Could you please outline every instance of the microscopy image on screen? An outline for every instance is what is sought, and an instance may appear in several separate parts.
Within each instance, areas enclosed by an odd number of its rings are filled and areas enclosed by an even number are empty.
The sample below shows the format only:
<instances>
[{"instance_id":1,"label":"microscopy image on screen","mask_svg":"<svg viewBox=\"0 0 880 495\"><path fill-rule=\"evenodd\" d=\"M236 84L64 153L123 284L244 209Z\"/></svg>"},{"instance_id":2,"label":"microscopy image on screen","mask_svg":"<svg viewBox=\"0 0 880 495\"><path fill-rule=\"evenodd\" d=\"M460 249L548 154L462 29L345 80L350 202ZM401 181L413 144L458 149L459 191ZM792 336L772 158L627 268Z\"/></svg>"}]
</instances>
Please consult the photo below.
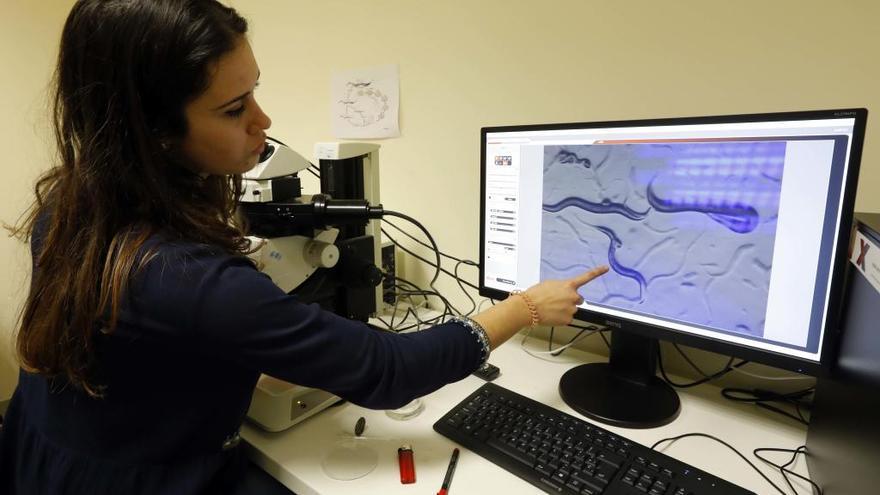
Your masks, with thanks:
<instances>
[{"instance_id":1,"label":"microscopy image on screen","mask_svg":"<svg viewBox=\"0 0 880 495\"><path fill-rule=\"evenodd\" d=\"M581 295L590 303L760 338L763 334L786 145L785 141L734 141L726 142L654 143L596 145L546 146L544 150L541 279L568 277L603 263L611 268L608 274L581 288Z\"/></svg>"}]
</instances>

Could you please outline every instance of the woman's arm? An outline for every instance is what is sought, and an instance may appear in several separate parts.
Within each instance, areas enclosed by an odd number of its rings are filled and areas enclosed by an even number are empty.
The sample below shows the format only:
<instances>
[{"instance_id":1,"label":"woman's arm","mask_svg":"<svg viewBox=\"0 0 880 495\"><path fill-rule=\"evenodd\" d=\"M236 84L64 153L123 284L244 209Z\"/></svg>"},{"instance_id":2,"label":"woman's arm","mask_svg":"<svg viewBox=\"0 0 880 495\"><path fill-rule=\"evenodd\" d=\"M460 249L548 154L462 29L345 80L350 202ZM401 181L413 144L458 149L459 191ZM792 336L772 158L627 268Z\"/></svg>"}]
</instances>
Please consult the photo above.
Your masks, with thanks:
<instances>
[{"instance_id":1,"label":"woman's arm","mask_svg":"<svg viewBox=\"0 0 880 495\"><path fill-rule=\"evenodd\" d=\"M530 288L524 292L524 296L515 294L510 297L473 317L485 330L489 339L490 347L494 349L514 335L519 330L532 324L532 316L529 306L529 301L534 304L537 313L538 325L563 325L571 323L578 305L584 300L577 292L578 288L607 272L608 266L601 266L570 279L545 281Z\"/></svg>"}]
</instances>

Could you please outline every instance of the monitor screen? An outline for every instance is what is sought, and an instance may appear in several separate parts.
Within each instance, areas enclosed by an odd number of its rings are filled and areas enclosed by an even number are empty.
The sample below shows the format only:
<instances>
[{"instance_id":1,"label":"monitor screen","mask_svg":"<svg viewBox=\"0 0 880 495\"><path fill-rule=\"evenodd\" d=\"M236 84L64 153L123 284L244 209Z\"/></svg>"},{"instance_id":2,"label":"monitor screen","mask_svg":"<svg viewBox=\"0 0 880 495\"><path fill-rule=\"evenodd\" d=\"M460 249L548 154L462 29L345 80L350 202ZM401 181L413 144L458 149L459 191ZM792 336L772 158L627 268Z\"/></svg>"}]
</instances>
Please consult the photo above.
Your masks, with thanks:
<instances>
[{"instance_id":1,"label":"monitor screen","mask_svg":"<svg viewBox=\"0 0 880 495\"><path fill-rule=\"evenodd\" d=\"M481 294L493 296L528 287L542 280L570 277L598 265L609 265L609 273L580 289L584 300L577 319L627 328L749 358L804 371L822 362L831 320L837 316L835 275L844 265L866 110L831 111L572 124L491 127L482 129Z\"/></svg>"}]
</instances>

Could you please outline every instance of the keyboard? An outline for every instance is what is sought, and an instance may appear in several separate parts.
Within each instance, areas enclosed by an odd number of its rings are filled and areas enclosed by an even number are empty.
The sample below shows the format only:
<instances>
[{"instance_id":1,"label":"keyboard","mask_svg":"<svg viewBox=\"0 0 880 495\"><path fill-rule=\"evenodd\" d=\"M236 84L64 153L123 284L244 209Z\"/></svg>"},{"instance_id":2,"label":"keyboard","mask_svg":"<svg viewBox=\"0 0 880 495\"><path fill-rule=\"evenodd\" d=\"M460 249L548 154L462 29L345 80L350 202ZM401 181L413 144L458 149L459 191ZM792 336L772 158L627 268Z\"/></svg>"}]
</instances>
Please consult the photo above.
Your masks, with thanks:
<instances>
[{"instance_id":1,"label":"keyboard","mask_svg":"<svg viewBox=\"0 0 880 495\"><path fill-rule=\"evenodd\" d=\"M580 419L488 382L453 408L433 425L434 430L548 493L587 495L741 495L753 493L675 459Z\"/></svg>"}]
</instances>

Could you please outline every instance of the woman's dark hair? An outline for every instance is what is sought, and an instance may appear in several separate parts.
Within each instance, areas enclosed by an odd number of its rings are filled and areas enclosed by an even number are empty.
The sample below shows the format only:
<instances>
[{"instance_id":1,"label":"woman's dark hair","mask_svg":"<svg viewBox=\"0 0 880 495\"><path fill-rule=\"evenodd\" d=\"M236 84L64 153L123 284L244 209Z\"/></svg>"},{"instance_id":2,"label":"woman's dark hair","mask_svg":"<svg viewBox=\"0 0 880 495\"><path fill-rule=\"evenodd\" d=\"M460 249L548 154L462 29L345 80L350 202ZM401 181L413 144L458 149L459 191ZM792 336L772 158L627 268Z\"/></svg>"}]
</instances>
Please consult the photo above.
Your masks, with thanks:
<instances>
[{"instance_id":1,"label":"woman's dark hair","mask_svg":"<svg viewBox=\"0 0 880 495\"><path fill-rule=\"evenodd\" d=\"M53 118L59 162L37 181L35 202L13 233L32 240L35 264L30 290L22 312L16 343L21 366L28 371L63 378L93 395L100 395L100 385L92 382L96 330L111 332L116 325L121 298L131 277L150 259L142 248L152 234L210 244L231 253L245 253L249 244L234 219L235 204L241 190L241 176L202 176L190 170L175 146L188 132L184 106L208 88L216 62L240 43L247 30L247 22L233 10L213 0L79 0L71 10L63 30L55 76Z\"/></svg>"}]
</instances>

